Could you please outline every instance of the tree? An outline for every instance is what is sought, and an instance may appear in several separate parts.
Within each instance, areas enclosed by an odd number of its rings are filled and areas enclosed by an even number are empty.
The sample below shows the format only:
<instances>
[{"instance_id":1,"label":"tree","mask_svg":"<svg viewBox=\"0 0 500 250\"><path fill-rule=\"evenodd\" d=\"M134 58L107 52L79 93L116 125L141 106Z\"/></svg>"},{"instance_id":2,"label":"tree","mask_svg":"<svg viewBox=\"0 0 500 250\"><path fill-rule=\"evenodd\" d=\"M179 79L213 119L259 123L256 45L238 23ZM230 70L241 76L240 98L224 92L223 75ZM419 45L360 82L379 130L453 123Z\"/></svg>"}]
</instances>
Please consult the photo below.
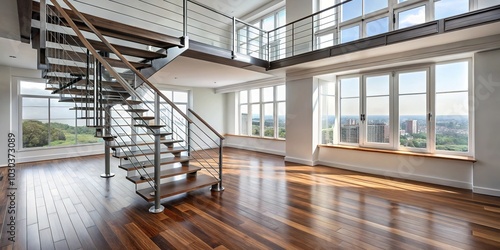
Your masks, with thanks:
<instances>
[{"instance_id":1,"label":"tree","mask_svg":"<svg viewBox=\"0 0 500 250\"><path fill-rule=\"evenodd\" d=\"M32 120L23 121L23 147L26 148L35 147L48 146L48 130L47 126L40 121Z\"/></svg>"}]
</instances>

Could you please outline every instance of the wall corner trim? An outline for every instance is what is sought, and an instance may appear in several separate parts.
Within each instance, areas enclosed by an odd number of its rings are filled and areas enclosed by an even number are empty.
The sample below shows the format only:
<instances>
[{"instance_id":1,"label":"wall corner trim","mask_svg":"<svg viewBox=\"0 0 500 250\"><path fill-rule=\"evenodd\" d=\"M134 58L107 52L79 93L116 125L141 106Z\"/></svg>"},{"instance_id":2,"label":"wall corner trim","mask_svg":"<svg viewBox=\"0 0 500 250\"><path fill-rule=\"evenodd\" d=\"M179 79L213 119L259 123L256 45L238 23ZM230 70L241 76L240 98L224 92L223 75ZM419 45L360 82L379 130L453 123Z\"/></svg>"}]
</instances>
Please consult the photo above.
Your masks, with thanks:
<instances>
[{"instance_id":1,"label":"wall corner trim","mask_svg":"<svg viewBox=\"0 0 500 250\"><path fill-rule=\"evenodd\" d=\"M284 159L285 162L290 162L302 164L309 166L314 166L318 163L315 161L304 159L297 158L291 157L286 156Z\"/></svg>"},{"instance_id":2,"label":"wall corner trim","mask_svg":"<svg viewBox=\"0 0 500 250\"><path fill-rule=\"evenodd\" d=\"M499 189L495 189L483 187L474 186L473 189L473 191L474 193L488 195L500 197L500 191Z\"/></svg>"}]
</instances>

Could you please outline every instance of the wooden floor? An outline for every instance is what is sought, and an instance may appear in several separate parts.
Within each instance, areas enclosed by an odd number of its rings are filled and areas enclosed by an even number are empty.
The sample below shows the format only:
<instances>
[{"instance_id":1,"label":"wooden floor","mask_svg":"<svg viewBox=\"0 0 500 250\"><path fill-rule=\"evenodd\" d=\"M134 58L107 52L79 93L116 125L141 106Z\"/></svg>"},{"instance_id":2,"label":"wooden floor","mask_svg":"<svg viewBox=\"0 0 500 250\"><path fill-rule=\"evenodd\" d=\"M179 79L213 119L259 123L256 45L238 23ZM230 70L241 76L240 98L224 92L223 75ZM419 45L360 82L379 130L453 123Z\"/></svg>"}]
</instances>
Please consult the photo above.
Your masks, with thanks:
<instances>
[{"instance_id":1,"label":"wooden floor","mask_svg":"<svg viewBox=\"0 0 500 250\"><path fill-rule=\"evenodd\" d=\"M113 166L116 177L107 180L99 177L103 169L104 157L86 157L17 165L16 216L16 240L14 244L7 240L7 230L3 229L0 248L5 249L238 249L500 249L500 198L473 194L465 190L392 179L325 167L310 167L284 162L282 157L228 148L225 152L224 193L212 193L206 189L177 196L164 200L165 211L161 214L148 214L149 204L135 194L133 184L124 179L125 172ZM5 215L7 194L0 196L0 214ZM0 187L5 187L6 178L2 179Z\"/></svg>"}]
</instances>

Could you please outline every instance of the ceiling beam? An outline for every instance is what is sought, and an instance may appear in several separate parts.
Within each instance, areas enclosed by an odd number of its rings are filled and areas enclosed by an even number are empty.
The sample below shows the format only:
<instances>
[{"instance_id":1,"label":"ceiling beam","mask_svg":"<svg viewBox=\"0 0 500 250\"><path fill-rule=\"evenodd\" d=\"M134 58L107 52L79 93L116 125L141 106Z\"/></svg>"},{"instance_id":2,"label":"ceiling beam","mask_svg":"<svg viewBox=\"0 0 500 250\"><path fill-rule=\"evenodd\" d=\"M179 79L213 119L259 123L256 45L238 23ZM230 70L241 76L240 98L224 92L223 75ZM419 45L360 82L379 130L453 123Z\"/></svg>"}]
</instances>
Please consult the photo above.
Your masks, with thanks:
<instances>
[{"instance_id":1,"label":"ceiling beam","mask_svg":"<svg viewBox=\"0 0 500 250\"><path fill-rule=\"evenodd\" d=\"M19 20L20 36L20 40L24 43L30 43L31 39L31 30L32 8L32 0L17 0L18 14Z\"/></svg>"}]
</instances>

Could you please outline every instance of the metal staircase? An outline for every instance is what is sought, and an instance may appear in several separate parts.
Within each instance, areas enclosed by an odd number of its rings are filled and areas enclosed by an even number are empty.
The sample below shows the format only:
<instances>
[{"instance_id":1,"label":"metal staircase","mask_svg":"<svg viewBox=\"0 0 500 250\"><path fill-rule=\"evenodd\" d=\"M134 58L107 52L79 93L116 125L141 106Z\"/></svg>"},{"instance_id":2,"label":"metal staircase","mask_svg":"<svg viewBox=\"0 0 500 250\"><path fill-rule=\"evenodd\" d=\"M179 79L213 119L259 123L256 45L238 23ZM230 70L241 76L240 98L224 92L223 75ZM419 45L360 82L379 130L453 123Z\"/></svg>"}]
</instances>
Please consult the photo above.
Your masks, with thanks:
<instances>
[{"instance_id":1,"label":"metal staircase","mask_svg":"<svg viewBox=\"0 0 500 250\"><path fill-rule=\"evenodd\" d=\"M181 110L148 80L146 75L150 75L173 60L188 48L189 40L186 35L180 38L171 37L163 43L151 45L146 41L124 31L129 28L133 33L136 28L125 25L115 25L118 31L114 32L109 29L98 29L88 18L92 16L82 14L67 0L61 0L70 9L63 9L57 0L51 0L52 5L45 5L44 1L40 1L40 32L47 42L40 46L40 53L44 58L47 65L43 76L48 79L47 88L60 96L60 102L72 102L79 118L85 120L87 126L97 129L95 136L102 139L105 144L105 173L101 176L106 178L114 176L110 171L110 156L120 159L119 167L127 172L127 179L136 185L136 193L147 201L154 203L149 212L158 213L164 210L159 201L163 198L210 186L212 191L222 191L222 143L224 138L192 110ZM126 41L127 46L112 44L107 40L111 37L116 41ZM143 50L148 46L153 50Z\"/></svg>"}]
</instances>

